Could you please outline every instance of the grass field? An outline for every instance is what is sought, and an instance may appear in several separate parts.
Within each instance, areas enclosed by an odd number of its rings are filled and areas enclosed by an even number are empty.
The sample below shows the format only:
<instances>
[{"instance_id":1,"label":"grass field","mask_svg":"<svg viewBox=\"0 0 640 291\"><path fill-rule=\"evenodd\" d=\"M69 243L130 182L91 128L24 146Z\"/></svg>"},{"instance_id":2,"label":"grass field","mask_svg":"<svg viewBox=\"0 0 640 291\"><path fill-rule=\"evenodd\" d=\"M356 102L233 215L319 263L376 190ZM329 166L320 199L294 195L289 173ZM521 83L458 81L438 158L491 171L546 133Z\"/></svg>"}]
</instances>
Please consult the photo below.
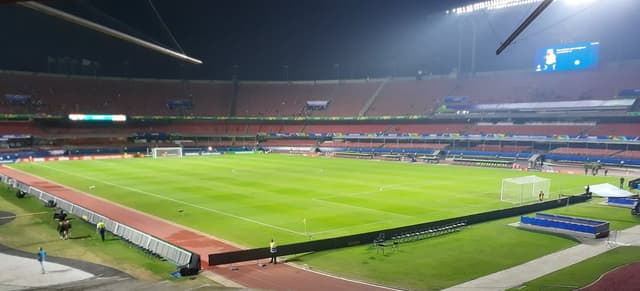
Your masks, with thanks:
<instances>
[{"instance_id":1,"label":"grass field","mask_svg":"<svg viewBox=\"0 0 640 291\"><path fill-rule=\"evenodd\" d=\"M176 270L176 266L169 262L143 252L139 249L124 241L108 236L105 242L101 241L95 230L95 226L83 222L76 217L71 216L73 223L73 228L69 240L60 240L56 228L57 223L52 219L53 209L43 207L43 202L34 197L28 196L22 199L16 198L15 191L2 187L0 191L0 209L17 215L17 218L9 223L0 226L0 243L6 246L35 254L38 247L43 247L47 252L49 256L70 258L105 265L125 272L138 279L149 281L160 281L170 279L170 274ZM215 286L215 283L205 278L199 278L195 280L171 280L190 287L200 286L205 284Z\"/></svg>"},{"instance_id":2,"label":"grass field","mask_svg":"<svg viewBox=\"0 0 640 291\"><path fill-rule=\"evenodd\" d=\"M544 255L576 245L576 241L565 237L523 230L508 225L518 221L518 217L514 217L470 226L457 233L401 245L398 250L379 254L370 246L360 246L310 254L301 256L296 259L302 264L307 264L317 270L406 289L415 290L438 290L468 281L501 270L521 264ZM608 220L612 230L625 229L640 223L640 217L631 216L628 209L601 205L602 199L595 199L591 201L553 210L551 212L567 215ZM573 274L573 280L589 283L592 273ZM560 283L562 278L556 278ZM628 262L625 260L617 264Z\"/></svg>"},{"instance_id":3,"label":"grass field","mask_svg":"<svg viewBox=\"0 0 640 291\"><path fill-rule=\"evenodd\" d=\"M523 176L529 173L503 169L459 167L452 166L276 155L230 155L224 156L165 159L74 161L50 163L18 164L14 167L67 185L249 247L263 247L272 236L282 244L307 240L303 219L307 219L307 231L314 234L314 239L355 233L422 222L513 206L499 201L500 182L502 178ZM518 219L512 218L471 226L458 233L402 245L397 251L379 255L367 245L300 256L293 258L318 270L386 285L415 290L440 289L519 264L540 256L575 245L575 241L562 237L517 229L507 225ZM610 220L612 229L622 229L639 223L626 209L603 207L595 201L554 210L558 213ZM618 178L535 173L552 179L551 195L582 193L584 185L606 182L615 184Z\"/></svg>"},{"instance_id":4,"label":"grass field","mask_svg":"<svg viewBox=\"0 0 640 291\"><path fill-rule=\"evenodd\" d=\"M222 156L173 159L153 159L78 161L47 163L17 164L17 168L152 214L246 246L264 246L270 238L275 238L282 244L306 240L310 232L315 239L331 237L423 222L513 206L499 201L501 178L528 175L512 170L340 159L319 158L279 155L226 155ZM553 178L551 196L555 197L559 193L580 193L585 185L606 181L615 182L615 178L538 174Z\"/></svg>"}]
</instances>

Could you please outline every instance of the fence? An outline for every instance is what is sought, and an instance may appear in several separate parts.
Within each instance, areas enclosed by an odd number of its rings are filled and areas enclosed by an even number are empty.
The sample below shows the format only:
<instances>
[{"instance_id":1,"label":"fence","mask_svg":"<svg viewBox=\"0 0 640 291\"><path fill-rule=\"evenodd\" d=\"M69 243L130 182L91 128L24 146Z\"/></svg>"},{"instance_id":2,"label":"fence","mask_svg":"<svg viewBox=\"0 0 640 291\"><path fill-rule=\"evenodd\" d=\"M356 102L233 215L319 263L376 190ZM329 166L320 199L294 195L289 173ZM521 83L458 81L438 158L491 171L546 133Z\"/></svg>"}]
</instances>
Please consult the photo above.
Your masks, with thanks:
<instances>
[{"instance_id":1,"label":"fence","mask_svg":"<svg viewBox=\"0 0 640 291\"><path fill-rule=\"evenodd\" d=\"M550 200L545 202L503 209L429 222L413 225L346 236L278 246L278 256L289 255L347 247L371 243L380 237L392 238L407 233L419 231L427 229L436 229L463 222L466 225L476 224L499 219L518 216L529 213L551 209L582 202L589 200L591 195L582 195L570 196L554 200ZM268 258L270 255L268 247L212 254L209 254L209 266L217 265Z\"/></svg>"},{"instance_id":2,"label":"fence","mask_svg":"<svg viewBox=\"0 0 640 291\"><path fill-rule=\"evenodd\" d=\"M0 174L0 180L4 183L35 197L45 202L52 200L56 203L57 207L67 212L82 218L90 223L95 224L101 221L104 222L107 230L127 241L161 257L179 266L183 266L189 264L193 253L168 243L162 240L135 229L90 210L77 205L31 186L23 183L5 175Z\"/></svg>"}]
</instances>

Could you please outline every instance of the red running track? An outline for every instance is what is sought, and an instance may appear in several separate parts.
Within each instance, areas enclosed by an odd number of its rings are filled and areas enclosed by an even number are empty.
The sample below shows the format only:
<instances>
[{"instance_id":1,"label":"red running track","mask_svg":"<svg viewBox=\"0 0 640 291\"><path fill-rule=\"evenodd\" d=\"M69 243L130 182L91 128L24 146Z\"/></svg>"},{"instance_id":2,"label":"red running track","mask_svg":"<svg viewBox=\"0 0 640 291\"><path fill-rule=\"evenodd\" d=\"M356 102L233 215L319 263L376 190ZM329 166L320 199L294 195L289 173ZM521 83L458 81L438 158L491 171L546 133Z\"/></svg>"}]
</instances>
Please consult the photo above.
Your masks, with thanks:
<instances>
[{"instance_id":1,"label":"red running track","mask_svg":"<svg viewBox=\"0 0 640 291\"><path fill-rule=\"evenodd\" d=\"M246 263L238 265L238 270L233 271L227 266L208 267L208 254L238 250L238 248L195 230L162 219L65 186L51 181L0 165L0 173L10 177L75 204L91 210L113 220L151 235L200 255L203 268L207 268L212 271L245 287L274 290L389 290L386 288L342 279L308 271L285 264L269 265L261 267L254 263Z\"/></svg>"},{"instance_id":2,"label":"red running track","mask_svg":"<svg viewBox=\"0 0 640 291\"><path fill-rule=\"evenodd\" d=\"M588 286L579 290L586 291L635 291L640 290L640 263L633 263L613 270L603 275L600 279Z\"/></svg>"}]
</instances>

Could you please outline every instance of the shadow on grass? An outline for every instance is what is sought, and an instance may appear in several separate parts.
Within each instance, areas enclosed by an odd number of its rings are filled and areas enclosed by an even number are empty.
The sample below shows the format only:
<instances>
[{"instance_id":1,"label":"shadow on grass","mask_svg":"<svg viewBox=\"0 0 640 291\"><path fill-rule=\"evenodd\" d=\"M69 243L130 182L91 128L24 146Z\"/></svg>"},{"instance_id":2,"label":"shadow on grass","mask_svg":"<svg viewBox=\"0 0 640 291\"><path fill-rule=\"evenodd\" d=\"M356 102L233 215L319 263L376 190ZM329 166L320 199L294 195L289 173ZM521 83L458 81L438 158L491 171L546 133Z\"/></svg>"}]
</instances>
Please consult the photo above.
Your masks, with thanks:
<instances>
[{"instance_id":1,"label":"shadow on grass","mask_svg":"<svg viewBox=\"0 0 640 291\"><path fill-rule=\"evenodd\" d=\"M56 237L56 238L48 240L42 240L28 243L16 245L14 247L19 249L22 248L27 248L37 246L44 244L53 243L62 240L58 237Z\"/></svg>"},{"instance_id":2,"label":"shadow on grass","mask_svg":"<svg viewBox=\"0 0 640 291\"><path fill-rule=\"evenodd\" d=\"M71 237L71 236L68 238L73 240L82 239L91 238L91 235L85 235L83 236Z\"/></svg>"},{"instance_id":3,"label":"shadow on grass","mask_svg":"<svg viewBox=\"0 0 640 291\"><path fill-rule=\"evenodd\" d=\"M582 243L584 242L580 239L574 236L568 234L549 232L544 232L546 231L532 229L522 228L519 227L518 229L523 231L535 233L539 234L543 234L547 235L554 236L566 239L573 241L577 243Z\"/></svg>"},{"instance_id":4,"label":"shadow on grass","mask_svg":"<svg viewBox=\"0 0 640 291\"><path fill-rule=\"evenodd\" d=\"M296 262L300 262L304 260L302 259L306 256L313 254L315 252L310 252L306 253L298 254L287 257L286 261L295 263Z\"/></svg>"}]
</instances>

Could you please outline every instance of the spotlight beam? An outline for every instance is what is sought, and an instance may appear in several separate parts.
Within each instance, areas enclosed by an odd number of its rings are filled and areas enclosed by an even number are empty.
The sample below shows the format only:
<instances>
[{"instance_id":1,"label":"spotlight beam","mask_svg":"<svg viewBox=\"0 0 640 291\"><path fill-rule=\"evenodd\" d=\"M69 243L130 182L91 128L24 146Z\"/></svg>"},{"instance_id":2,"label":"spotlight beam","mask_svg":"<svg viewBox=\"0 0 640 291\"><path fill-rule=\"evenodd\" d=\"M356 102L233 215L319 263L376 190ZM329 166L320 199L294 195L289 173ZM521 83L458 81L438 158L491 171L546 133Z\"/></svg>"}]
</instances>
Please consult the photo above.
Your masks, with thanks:
<instances>
[{"instance_id":1,"label":"spotlight beam","mask_svg":"<svg viewBox=\"0 0 640 291\"><path fill-rule=\"evenodd\" d=\"M122 40L172 57L180 60L194 64L202 64L202 61L158 45L149 42L133 36L110 28L88 20L62 11L33 1L27 1L23 2L18 2L15 4L58 18L91 29Z\"/></svg>"},{"instance_id":2,"label":"spotlight beam","mask_svg":"<svg viewBox=\"0 0 640 291\"><path fill-rule=\"evenodd\" d=\"M496 55L500 55L516 38L520 34L548 7L554 0L544 0L524 21L508 38L504 41L496 51Z\"/></svg>"}]
</instances>

